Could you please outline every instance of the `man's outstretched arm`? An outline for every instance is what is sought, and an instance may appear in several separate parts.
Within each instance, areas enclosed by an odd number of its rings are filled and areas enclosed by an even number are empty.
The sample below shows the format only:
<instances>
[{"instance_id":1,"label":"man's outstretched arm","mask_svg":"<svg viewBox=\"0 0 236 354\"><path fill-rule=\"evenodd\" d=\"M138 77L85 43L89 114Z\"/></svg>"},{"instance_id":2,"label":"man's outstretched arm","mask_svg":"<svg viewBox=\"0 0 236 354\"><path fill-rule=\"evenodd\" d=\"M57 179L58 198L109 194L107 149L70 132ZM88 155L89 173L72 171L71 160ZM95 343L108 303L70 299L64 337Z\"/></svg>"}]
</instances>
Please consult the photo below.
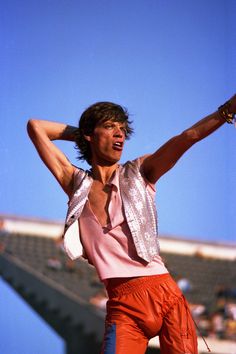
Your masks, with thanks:
<instances>
[{"instance_id":1,"label":"man's outstretched arm","mask_svg":"<svg viewBox=\"0 0 236 354\"><path fill-rule=\"evenodd\" d=\"M206 137L212 133L220 127L226 122L225 118L218 111L199 121L195 124L178 135L172 138L168 141L162 146L154 153L148 156L143 162L142 166L145 177L152 183L156 183L159 178L174 166L179 159L192 145ZM236 95L231 98L230 103L231 101L230 108L231 112L236 112Z\"/></svg>"},{"instance_id":2,"label":"man's outstretched arm","mask_svg":"<svg viewBox=\"0 0 236 354\"><path fill-rule=\"evenodd\" d=\"M52 141L55 140L61 140L74 141L74 135L77 130L77 128L60 123L42 120L30 119L28 122L27 127L28 133L40 156L42 160L56 178L63 189L69 196L72 192L73 184L72 186L73 178L74 166L70 162L64 154Z\"/></svg>"}]
</instances>

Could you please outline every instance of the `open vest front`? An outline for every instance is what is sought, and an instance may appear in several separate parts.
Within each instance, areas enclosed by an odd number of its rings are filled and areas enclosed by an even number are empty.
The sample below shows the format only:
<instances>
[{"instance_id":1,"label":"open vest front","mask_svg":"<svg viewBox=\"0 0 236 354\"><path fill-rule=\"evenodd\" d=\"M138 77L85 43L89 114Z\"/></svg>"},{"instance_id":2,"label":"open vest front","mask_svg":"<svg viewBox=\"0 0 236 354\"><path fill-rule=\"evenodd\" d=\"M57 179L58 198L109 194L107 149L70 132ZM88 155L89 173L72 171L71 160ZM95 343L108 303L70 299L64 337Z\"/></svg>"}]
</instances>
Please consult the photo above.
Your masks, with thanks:
<instances>
[{"instance_id":1,"label":"open vest front","mask_svg":"<svg viewBox=\"0 0 236 354\"><path fill-rule=\"evenodd\" d=\"M147 190L145 181L141 174L140 170L139 159L133 161L129 161L124 164L119 166L119 181L121 197L124 209L125 216L131 233L138 256L149 263L159 252L156 206L152 196ZM74 193L69 202L65 225L64 238L64 247L70 258L75 259L83 255L83 248L80 239L80 233L78 220L81 214L89 193L93 180L89 172L78 168L75 175L75 184Z\"/></svg>"}]
</instances>

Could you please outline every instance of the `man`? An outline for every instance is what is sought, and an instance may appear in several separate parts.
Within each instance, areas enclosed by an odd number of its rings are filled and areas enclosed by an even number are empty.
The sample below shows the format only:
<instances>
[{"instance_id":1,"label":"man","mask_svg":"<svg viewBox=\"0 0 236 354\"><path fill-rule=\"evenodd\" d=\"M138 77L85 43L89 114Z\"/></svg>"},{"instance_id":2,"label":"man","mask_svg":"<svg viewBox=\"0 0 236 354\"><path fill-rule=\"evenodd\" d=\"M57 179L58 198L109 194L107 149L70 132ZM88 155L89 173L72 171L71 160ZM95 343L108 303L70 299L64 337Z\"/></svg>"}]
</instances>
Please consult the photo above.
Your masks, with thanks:
<instances>
[{"instance_id":1,"label":"man","mask_svg":"<svg viewBox=\"0 0 236 354\"><path fill-rule=\"evenodd\" d=\"M157 224L154 197L155 191L154 185L178 160L192 145L212 133L226 122L232 123L235 117L236 107L236 94L215 112L171 139L152 154L146 155L122 165L118 164L122 154L125 142L132 132L127 112L120 106L109 102L100 102L91 106L82 114L78 128L59 123L32 119L28 123L28 132L40 156L69 197L69 206L65 225L64 244L69 256L74 259L82 255L95 266L101 280L105 285L109 296L102 354L141 354L145 353L149 339L157 335L160 339L161 353L172 354L197 354L197 340L194 326L186 300L168 272L159 254L159 247L157 237ZM52 142L57 139L75 141L80 153L80 159L85 159L91 166L91 171L84 171L72 165L65 156Z\"/></svg>"}]
</instances>

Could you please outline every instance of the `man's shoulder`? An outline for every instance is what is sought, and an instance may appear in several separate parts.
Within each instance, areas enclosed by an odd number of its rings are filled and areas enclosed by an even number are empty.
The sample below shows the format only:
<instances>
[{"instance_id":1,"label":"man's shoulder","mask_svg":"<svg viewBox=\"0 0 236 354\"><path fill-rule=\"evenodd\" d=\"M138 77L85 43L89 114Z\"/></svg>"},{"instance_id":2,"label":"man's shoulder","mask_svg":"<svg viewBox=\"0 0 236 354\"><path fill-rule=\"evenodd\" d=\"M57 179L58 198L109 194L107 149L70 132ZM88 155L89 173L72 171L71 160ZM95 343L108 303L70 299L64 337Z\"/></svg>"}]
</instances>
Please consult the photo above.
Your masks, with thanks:
<instances>
[{"instance_id":1,"label":"man's shoulder","mask_svg":"<svg viewBox=\"0 0 236 354\"><path fill-rule=\"evenodd\" d=\"M147 154L143 155L134 159L135 160L129 160L122 164L121 163L121 168L125 168L124 169L131 167L134 167L140 169L142 165L142 164L146 158L150 156L150 154Z\"/></svg>"},{"instance_id":2,"label":"man's shoulder","mask_svg":"<svg viewBox=\"0 0 236 354\"><path fill-rule=\"evenodd\" d=\"M147 187L147 191L151 193L152 196L156 192L155 185L155 184L150 183L146 177L143 168L143 163L147 157L148 158L151 154L147 154L132 160L130 160L125 163L121 166L121 173L122 177L127 178L131 180L133 180L133 178L138 179L141 183L143 185Z\"/></svg>"},{"instance_id":3,"label":"man's shoulder","mask_svg":"<svg viewBox=\"0 0 236 354\"><path fill-rule=\"evenodd\" d=\"M84 169L73 164L74 170L74 174L77 175L90 175L91 173L91 171L86 169Z\"/></svg>"}]
</instances>

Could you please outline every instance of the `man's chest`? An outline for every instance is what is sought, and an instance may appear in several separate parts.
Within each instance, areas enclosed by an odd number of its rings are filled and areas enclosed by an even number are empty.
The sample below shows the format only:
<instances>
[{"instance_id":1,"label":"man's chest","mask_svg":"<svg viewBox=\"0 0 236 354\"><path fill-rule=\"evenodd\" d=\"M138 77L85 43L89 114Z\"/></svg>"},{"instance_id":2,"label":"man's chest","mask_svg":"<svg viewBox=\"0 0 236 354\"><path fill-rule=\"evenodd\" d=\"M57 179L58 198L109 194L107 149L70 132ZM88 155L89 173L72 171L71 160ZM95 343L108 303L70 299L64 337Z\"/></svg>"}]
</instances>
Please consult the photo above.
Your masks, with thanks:
<instances>
[{"instance_id":1,"label":"man's chest","mask_svg":"<svg viewBox=\"0 0 236 354\"><path fill-rule=\"evenodd\" d=\"M104 185L98 181L94 181L92 185L88 196L90 207L97 218L99 222L102 226L106 226L110 221L108 209L111 198L112 189L112 185L108 185L108 184Z\"/></svg>"}]
</instances>

